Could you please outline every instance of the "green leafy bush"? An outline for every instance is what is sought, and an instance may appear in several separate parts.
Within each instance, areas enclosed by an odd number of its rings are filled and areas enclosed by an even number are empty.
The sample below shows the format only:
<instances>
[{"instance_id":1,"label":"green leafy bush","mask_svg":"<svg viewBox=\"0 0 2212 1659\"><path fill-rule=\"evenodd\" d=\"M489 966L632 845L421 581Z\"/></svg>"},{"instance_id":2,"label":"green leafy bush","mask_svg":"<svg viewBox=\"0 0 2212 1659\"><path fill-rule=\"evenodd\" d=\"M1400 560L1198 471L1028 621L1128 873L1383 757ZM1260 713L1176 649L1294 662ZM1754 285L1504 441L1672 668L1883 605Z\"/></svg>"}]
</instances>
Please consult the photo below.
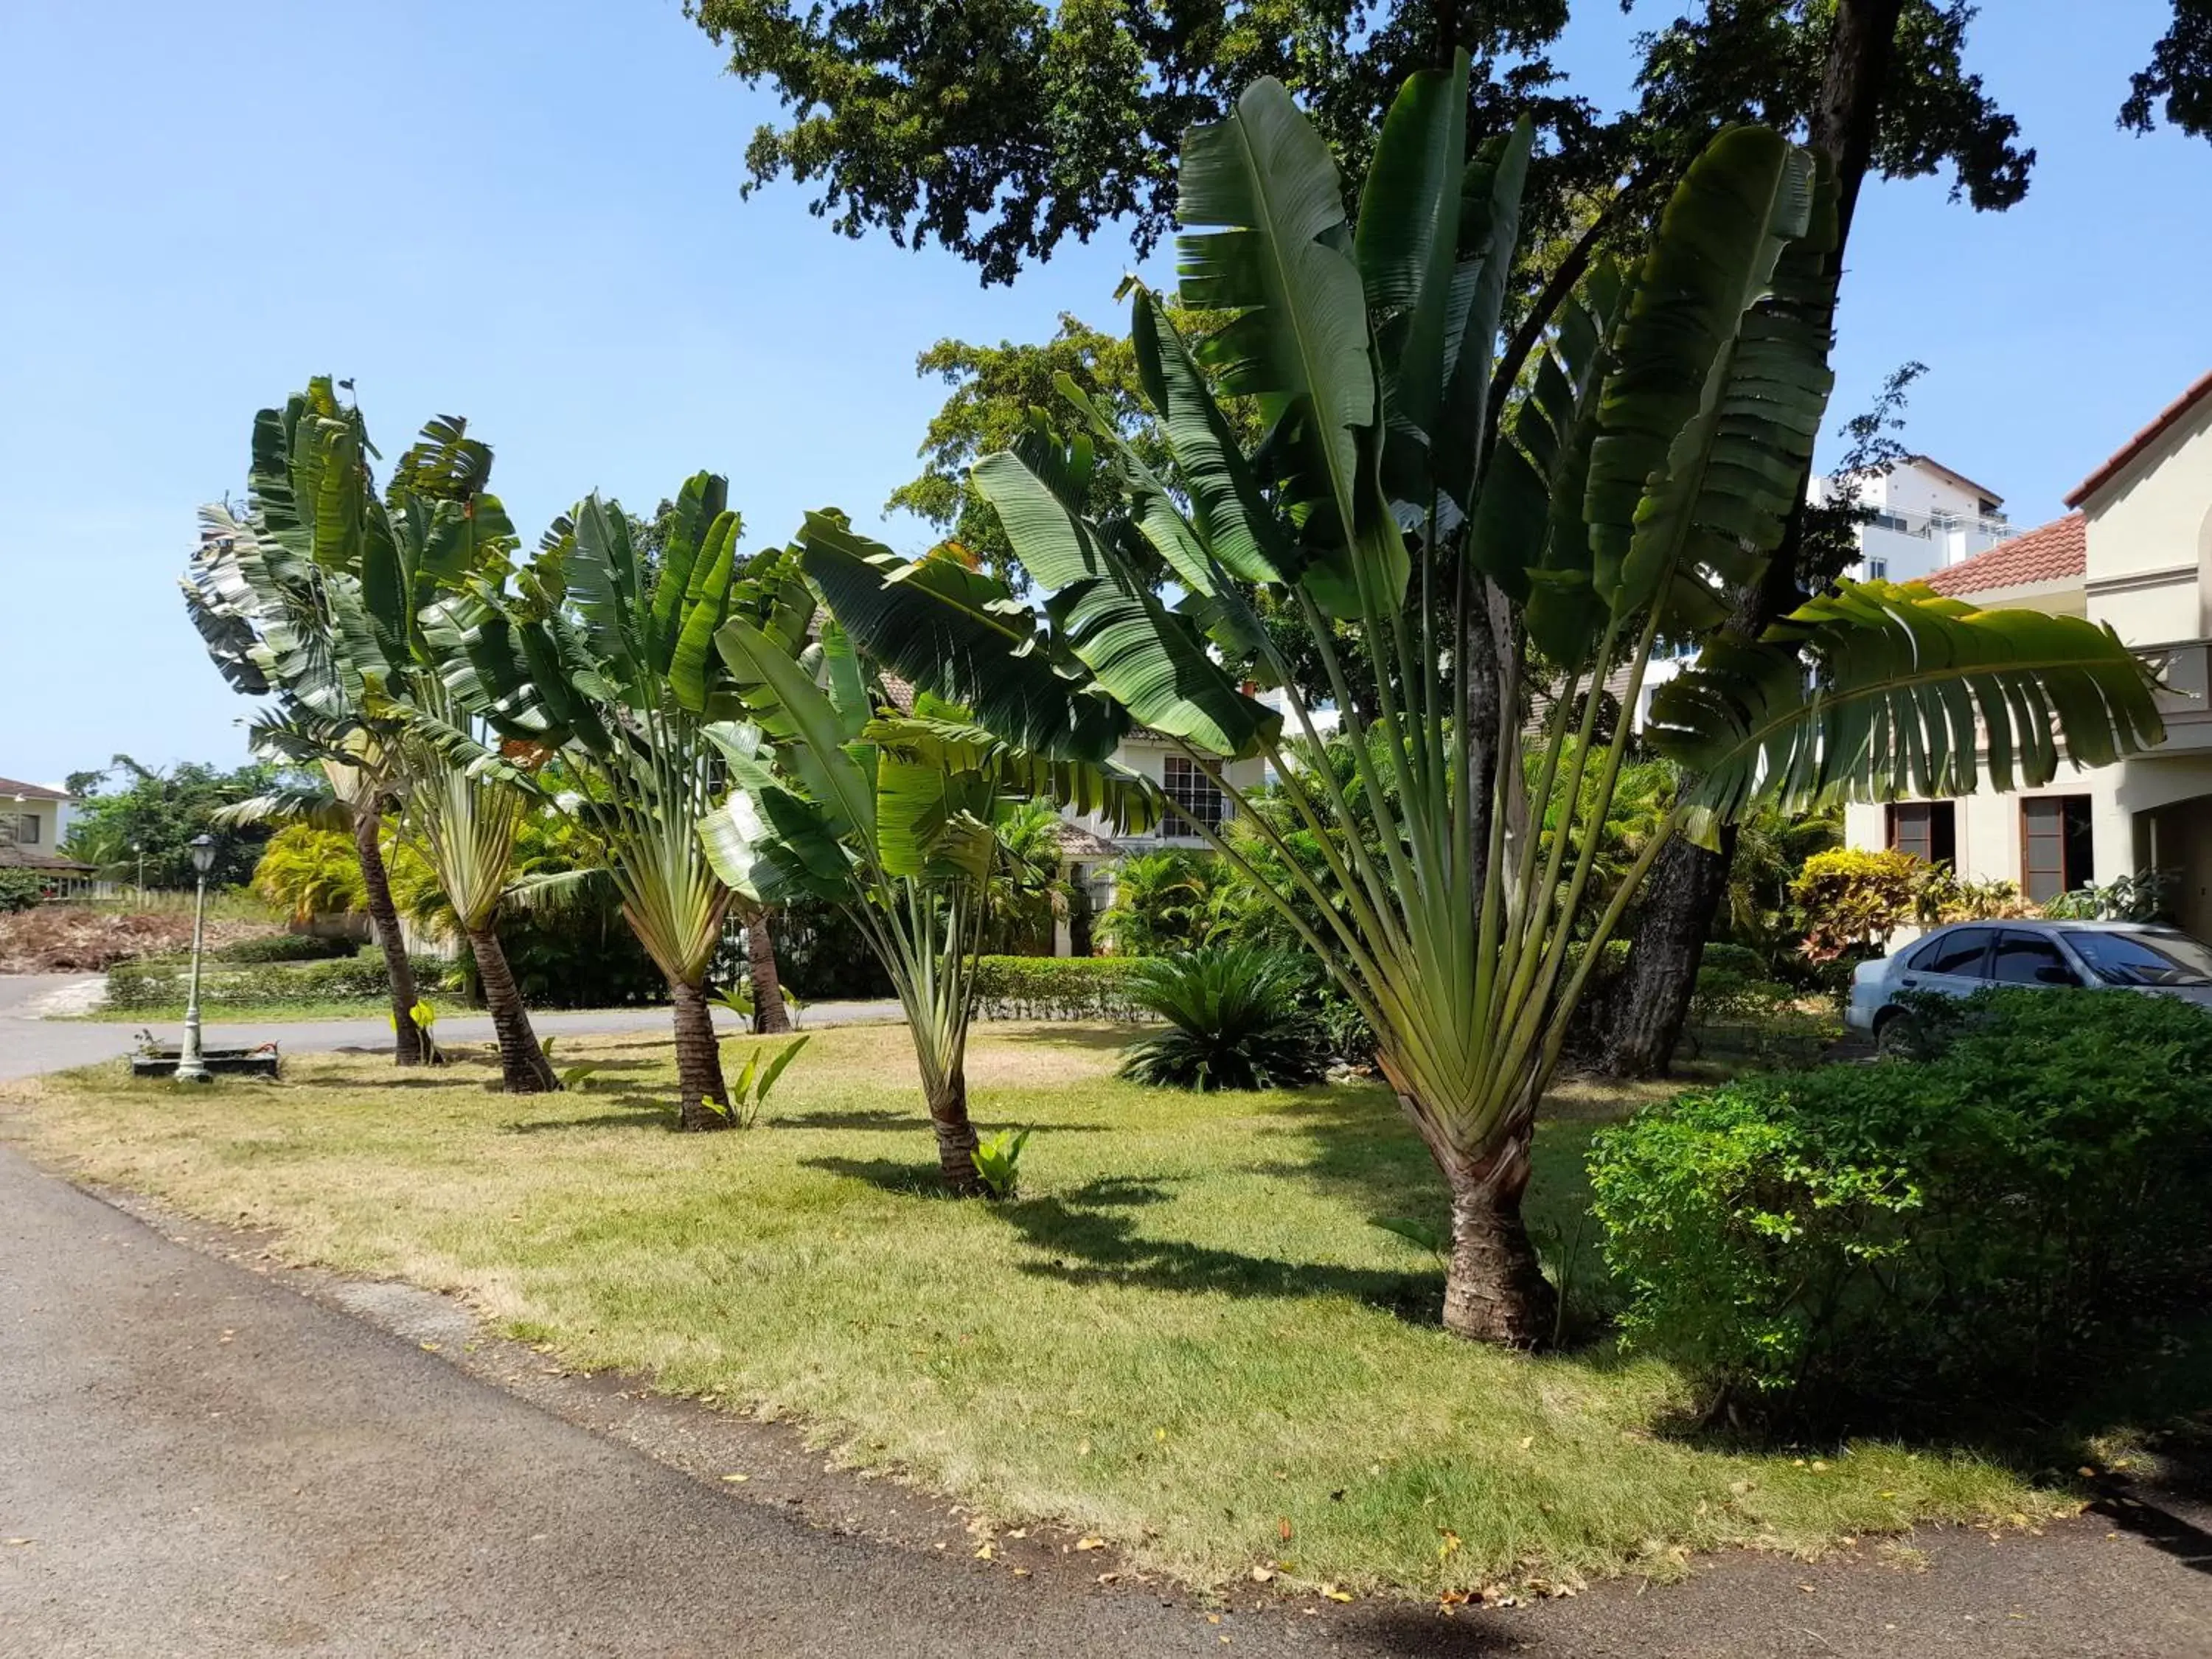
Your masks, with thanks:
<instances>
[{"instance_id":1,"label":"green leafy bush","mask_svg":"<svg viewBox=\"0 0 2212 1659\"><path fill-rule=\"evenodd\" d=\"M217 1007L276 1003L359 1001L368 1006L389 1000L389 987L381 953L364 951L346 959L295 964L264 963L239 966L211 963L204 965L201 994L204 1006ZM180 1006L187 1000L190 975L189 959L162 957L122 963L108 970L107 1000L109 1006L127 1011ZM445 983L449 964L438 957L411 957L419 986L427 989Z\"/></svg>"},{"instance_id":2,"label":"green leafy bush","mask_svg":"<svg viewBox=\"0 0 2212 1659\"><path fill-rule=\"evenodd\" d=\"M1141 1007L1167 1021L1170 1029L1131 1045L1118 1068L1121 1075L1147 1084L1200 1090L1296 1087L1316 1081L1324 1073L1328 1050L1298 1000L1308 975L1297 959L1253 946L1230 946L1141 960L1128 981L1129 993Z\"/></svg>"},{"instance_id":3,"label":"green leafy bush","mask_svg":"<svg viewBox=\"0 0 2212 1659\"><path fill-rule=\"evenodd\" d=\"M1924 1033L1930 1059L1745 1080L1648 1110L1595 1139L1589 1172L1607 1261L1628 1302L1622 1325L1629 1342L1674 1354L1734 1399L1764 1395L1779 1416L1831 1427L1911 1406L1950 1406L2061 1382L2096 1363L2129 1324L2200 1295L2212 1261L2212 1016L2179 1001L2118 992L2069 993L1990 991L1952 1008Z\"/></svg>"},{"instance_id":4,"label":"green leafy bush","mask_svg":"<svg viewBox=\"0 0 2212 1659\"><path fill-rule=\"evenodd\" d=\"M16 869L0 870L0 914L11 914L29 910L43 902L46 886L45 880L32 871Z\"/></svg>"},{"instance_id":5,"label":"green leafy bush","mask_svg":"<svg viewBox=\"0 0 2212 1659\"><path fill-rule=\"evenodd\" d=\"M357 941L344 938L329 938L309 934L280 933L246 937L219 946L208 953L210 959L228 963L246 964L307 962L349 958L360 954L362 947Z\"/></svg>"},{"instance_id":6,"label":"green leafy bush","mask_svg":"<svg viewBox=\"0 0 2212 1659\"><path fill-rule=\"evenodd\" d=\"M1130 994L1129 980L1139 962L1128 957L1042 957L987 956L977 958L975 982L978 1014L984 1018L1129 1021L1142 1012Z\"/></svg>"}]
</instances>

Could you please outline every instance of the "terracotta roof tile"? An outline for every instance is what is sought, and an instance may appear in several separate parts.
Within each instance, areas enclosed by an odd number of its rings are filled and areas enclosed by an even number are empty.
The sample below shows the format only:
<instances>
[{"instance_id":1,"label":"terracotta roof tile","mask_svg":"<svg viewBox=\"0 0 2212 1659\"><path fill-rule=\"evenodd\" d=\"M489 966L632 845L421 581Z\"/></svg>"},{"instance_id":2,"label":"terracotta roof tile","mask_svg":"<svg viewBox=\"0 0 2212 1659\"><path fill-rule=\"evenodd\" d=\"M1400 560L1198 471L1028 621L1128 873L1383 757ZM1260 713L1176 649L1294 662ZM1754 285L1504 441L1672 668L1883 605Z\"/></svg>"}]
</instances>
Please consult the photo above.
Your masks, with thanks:
<instances>
[{"instance_id":1,"label":"terracotta roof tile","mask_svg":"<svg viewBox=\"0 0 2212 1659\"><path fill-rule=\"evenodd\" d=\"M2078 507L2085 499L2108 483L2181 418L2201 399L2212 392L2212 372L2207 372L2064 498L2069 507Z\"/></svg>"},{"instance_id":2,"label":"terracotta roof tile","mask_svg":"<svg viewBox=\"0 0 2212 1659\"><path fill-rule=\"evenodd\" d=\"M1995 545L1980 554L1938 572L1928 579L1928 585L1944 595L1958 596L2086 576L2086 517L2076 512Z\"/></svg>"},{"instance_id":3,"label":"terracotta roof tile","mask_svg":"<svg viewBox=\"0 0 2212 1659\"><path fill-rule=\"evenodd\" d=\"M1056 829L1057 843L1063 856L1072 860L1109 859L1116 856L1116 849L1110 842L1079 825L1064 820Z\"/></svg>"}]
</instances>

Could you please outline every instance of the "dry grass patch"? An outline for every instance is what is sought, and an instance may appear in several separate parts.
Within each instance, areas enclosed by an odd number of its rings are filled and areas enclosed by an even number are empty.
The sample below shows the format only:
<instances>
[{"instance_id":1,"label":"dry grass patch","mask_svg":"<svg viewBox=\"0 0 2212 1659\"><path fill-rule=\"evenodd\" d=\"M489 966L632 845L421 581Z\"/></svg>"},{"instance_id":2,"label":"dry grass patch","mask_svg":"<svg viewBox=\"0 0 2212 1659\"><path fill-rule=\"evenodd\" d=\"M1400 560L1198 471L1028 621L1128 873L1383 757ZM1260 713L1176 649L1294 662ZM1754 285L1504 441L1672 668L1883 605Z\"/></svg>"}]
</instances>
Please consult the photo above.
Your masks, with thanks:
<instances>
[{"instance_id":1,"label":"dry grass patch","mask_svg":"<svg viewBox=\"0 0 2212 1659\"><path fill-rule=\"evenodd\" d=\"M562 1045L603 1067L580 1093L518 1100L487 1091L488 1064L411 1076L359 1056L293 1060L283 1085L134 1085L105 1071L17 1089L21 1128L38 1153L216 1219L276 1228L292 1257L453 1291L576 1366L650 1369L663 1385L797 1416L855 1463L893 1467L1006 1517L1060 1517L1195 1580L1220 1581L1271 1560L1293 1577L1434 1590L1672 1567L1682 1551L1746 1542L1810 1552L1840 1536L2028 1508L2033 1495L1991 1463L1872 1444L1799 1461L1702 1449L1662 1431L1686 1400L1669 1367L1603 1346L1534 1359L1466 1346L1433 1325L1442 1274L1425 1252L1374 1224L1381 1217L1437 1217L1443 1200L1427 1158L1381 1089L1359 1085L1252 1096L1186 1097L1122 1084L1110 1075L1121 1030L1009 1024L980 1030L969 1076L981 1127L1031 1126L1024 1197L1004 1206L940 1199L906 1033L896 1027L821 1030L754 1131L693 1138L669 1133L667 1042L656 1036ZM1582 1089L1540 1134L1535 1220L1557 1242L1577 1237L1582 1146L1620 1094Z\"/></svg>"}]
</instances>

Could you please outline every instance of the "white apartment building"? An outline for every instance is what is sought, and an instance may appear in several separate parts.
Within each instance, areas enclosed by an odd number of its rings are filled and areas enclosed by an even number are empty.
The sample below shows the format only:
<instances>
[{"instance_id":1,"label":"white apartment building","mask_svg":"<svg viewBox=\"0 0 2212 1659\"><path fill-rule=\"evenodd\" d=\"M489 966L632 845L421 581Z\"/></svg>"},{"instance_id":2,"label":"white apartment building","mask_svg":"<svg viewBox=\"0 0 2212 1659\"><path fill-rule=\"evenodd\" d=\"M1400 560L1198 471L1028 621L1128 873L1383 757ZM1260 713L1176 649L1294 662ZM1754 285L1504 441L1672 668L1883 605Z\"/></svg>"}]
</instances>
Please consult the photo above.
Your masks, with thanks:
<instances>
[{"instance_id":1,"label":"white apartment building","mask_svg":"<svg viewBox=\"0 0 2212 1659\"><path fill-rule=\"evenodd\" d=\"M1808 494L1814 503L1826 505L1844 495L1875 511L1875 518L1859 530L1860 561L1844 573L1854 580L1923 580L2012 537L2015 529L2004 517L2002 497L1926 456L1915 453L1880 475L1856 479L1816 478Z\"/></svg>"}]
</instances>

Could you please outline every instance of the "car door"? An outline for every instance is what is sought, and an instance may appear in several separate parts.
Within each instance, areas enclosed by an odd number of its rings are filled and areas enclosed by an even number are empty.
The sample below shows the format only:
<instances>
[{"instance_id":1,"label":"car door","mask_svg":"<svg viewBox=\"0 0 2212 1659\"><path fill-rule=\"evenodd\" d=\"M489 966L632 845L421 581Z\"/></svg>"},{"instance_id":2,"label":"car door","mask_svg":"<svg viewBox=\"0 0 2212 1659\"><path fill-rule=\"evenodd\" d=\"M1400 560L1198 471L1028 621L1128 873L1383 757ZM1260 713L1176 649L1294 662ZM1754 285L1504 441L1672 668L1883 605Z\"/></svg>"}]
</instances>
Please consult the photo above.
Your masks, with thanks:
<instances>
[{"instance_id":1,"label":"car door","mask_svg":"<svg viewBox=\"0 0 2212 1659\"><path fill-rule=\"evenodd\" d=\"M1959 997L1968 996L1989 986L1989 958L1997 930L1982 927L1968 927L1946 931L1928 940L1909 958L1895 988Z\"/></svg>"},{"instance_id":2,"label":"car door","mask_svg":"<svg viewBox=\"0 0 2212 1659\"><path fill-rule=\"evenodd\" d=\"M2009 928L2001 931L1990 960L1990 978L1999 985L2051 988L2079 988L2082 980L2053 938L2045 934Z\"/></svg>"}]
</instances>

